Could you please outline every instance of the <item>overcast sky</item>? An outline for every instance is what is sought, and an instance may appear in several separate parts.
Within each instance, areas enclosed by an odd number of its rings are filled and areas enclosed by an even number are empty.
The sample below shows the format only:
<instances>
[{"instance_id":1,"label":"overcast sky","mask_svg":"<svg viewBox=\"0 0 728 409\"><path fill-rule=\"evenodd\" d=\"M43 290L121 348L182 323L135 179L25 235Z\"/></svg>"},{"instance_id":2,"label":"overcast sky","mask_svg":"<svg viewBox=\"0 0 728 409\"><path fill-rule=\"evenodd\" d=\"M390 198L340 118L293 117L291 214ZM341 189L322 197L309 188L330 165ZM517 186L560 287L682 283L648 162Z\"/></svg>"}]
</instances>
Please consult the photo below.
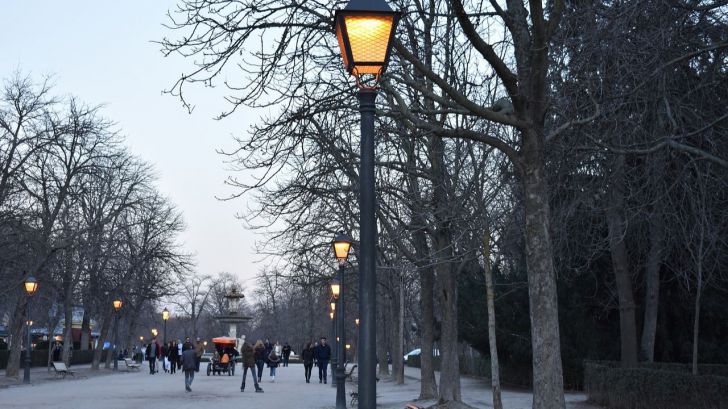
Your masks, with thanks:
<instances>
[{"instance_id":1,"label":"overcast sky","mask_svg":"<svg viewBox=\"0 0 728 409\"><path fill-rule=\"evenodd\" d=\"M53 75L56 95L73 95L91 105L104 104L103 115L117 123L131 151L153 165L158 176L158 187L183 213L188 229L182 237L186 250L196 254L197 270L208 275L228 270L247 281L261 266L255 263L259 258L252 252L255 238L233 215L247 206L242 202L221 202L214 198L232 192L222 184L228 173L215 149L232 147L231 134L243 135L253 118L251 111L239 110L233 118L215 122L212 117L225 108L220 89L198 89L188 93L197 109L190 115L175 97L163 93L182 72L189 71L191 62L178 58L163 58L158 44L152 43L172 34L162 26L167 10L174 7L176 1L166 0L83 1L33 0L3 0L0 12L0 78L5 80L18 70L39 80L45 75Z\"/></svg>"}]
</instances>

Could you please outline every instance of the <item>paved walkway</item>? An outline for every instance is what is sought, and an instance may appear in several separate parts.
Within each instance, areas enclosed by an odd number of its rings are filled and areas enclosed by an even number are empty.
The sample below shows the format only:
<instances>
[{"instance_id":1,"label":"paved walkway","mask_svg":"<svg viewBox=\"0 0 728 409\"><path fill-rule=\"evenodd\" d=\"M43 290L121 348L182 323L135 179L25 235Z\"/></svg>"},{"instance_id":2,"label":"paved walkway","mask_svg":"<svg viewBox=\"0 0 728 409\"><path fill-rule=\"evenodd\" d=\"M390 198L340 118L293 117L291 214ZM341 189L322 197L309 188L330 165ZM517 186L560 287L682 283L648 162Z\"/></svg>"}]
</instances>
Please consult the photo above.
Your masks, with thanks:
<instances>
[{"instance_id":1,"label":"paved walkway","mask_svg":"<svg viewBox=\"0 0 728 409\"><path fill-rule=\"evenodd\" d=\"M0 409L46 409L51 408L96 409L136 408L152 407L156 409L196 409L249 407L263 409L333 409L335 402L335 389L329 385L319 384L316 374L312 384L305 384L302 364L293 364L287 368L279 368L275 383L271 382L268 368L264 369L263 383L264 393L255 393L249 373L245 393L239 391L242 373L237 367L235 376L206 376L204 362L201 371L196 374L191 393L184 392L184 377L180 371L174 375L162 373L150 376L144 367L140 372L123 372L115 373L108 370L92 371L82 367L74 368L85 375L77 379L54 379L42 368L34 369L31 378L34 382L30 386L18 385L0 389ZM384 409L400 409L419 395L419 368L406 368L404 385L396 385L392 382L384 379L377 384L378 407ZM461 388L464 402L476 408L492 407L492 397L488 380L466 377L461 377ZM530 409L532 396L528 391L507 390L503 392L504 407L508 409ZM567 409L597 409L585 403L586 397L580 393L567 393ZM349 383L347 387L347 396L355 386ZM425 407L435 402L417 402L421 406Z\"/></svg>"}]
</instances>

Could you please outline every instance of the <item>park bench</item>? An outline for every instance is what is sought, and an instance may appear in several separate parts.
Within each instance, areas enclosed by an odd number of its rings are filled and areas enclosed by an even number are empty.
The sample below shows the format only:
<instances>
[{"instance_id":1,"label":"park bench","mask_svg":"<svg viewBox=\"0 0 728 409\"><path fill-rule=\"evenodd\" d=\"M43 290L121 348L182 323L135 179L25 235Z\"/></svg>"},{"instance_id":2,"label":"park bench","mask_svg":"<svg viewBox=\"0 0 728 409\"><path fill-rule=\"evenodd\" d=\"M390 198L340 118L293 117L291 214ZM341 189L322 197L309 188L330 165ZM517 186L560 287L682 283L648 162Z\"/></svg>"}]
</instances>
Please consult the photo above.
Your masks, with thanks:
<instances>
[{"instance_id":1,"label":"park bench","mask_svg":"<svg viewBox=\"0 0 728 409\"><path fill-rule=\"evenodd\" d=\"M129 358L125 358L124 360L126 367L128 371L139 370L140 370L141 364L136 362Z\"/></svg>"},{"instance_id":2,"label":"park bench","mask_svg":"<svg viewBox=\"0 0 728 409\"><path fill-rule=\"evenodd\" d=\"M75 377L75 373L69 369L68 368L64 362L58 361L53 361L52 364L54 370L57 377L60 376L65 379L66 375L70 375Z\"/></svg>"}]
</instances>

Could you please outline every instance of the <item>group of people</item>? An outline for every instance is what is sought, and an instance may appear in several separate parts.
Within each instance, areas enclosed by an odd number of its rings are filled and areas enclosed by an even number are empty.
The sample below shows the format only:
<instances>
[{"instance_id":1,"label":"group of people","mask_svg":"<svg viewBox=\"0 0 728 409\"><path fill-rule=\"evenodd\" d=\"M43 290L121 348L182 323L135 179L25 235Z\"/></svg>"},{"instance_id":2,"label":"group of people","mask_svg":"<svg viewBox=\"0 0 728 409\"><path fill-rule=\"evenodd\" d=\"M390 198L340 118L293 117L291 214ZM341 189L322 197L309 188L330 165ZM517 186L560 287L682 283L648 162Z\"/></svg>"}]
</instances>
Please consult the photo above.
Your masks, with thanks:
<instances>
[{"instance_id":1,"label":"group of people","mask_svg":"<svg viewBox=\"0 0 728 409\"><path fill-rule=\"evenodd\" d=\"M198 337L194 345L188 336L183 344L180 339L177 342L171 341L166 344L160 345L155 336L147 346L142 349L144 357L149 363L149 373L154 374L158 373L157 366L157 362L161 360L164 372L174 374L178 368L185 372L185 388L187 392L191 391L191 385L194 378L194 373L199 371L200 360L204 351L204 344Z\"/></svg>"},{"instance_id":2,"label":"group of people","mask_svg":"<svg viewBox=\"0 0 728 409\"><path fill-rule=\"evenodd\" d=\"M241 346L240 353L231 346L215 352L216 356L220 359L227 356L230 360L241 354L241 358L243 373L240 391L245 391L248 369L250 371L254 386L256 392L264 392L258 383L262 381L264 367L268 366L271 382L275 382L276 373L279 366L288 367L292 349L288 343L282 346L277 341L274 345L267 338L265 342L259 339L253 344L246 342ZM149 374L157 373L157 361L163 361L163 371L174 374L178 368L185 372L185 390L190 392L195 372L199 371L200 361L205 348L204 343L198 338L193 344L188 337L183 344L180 340L161 345L154 339L142 349L149 366ZM331 355L331 349L325 337L321 337L320 342L309 342L303 350L301 355L305 372L305 380L309 384L314 364L318 367L319 383L327 384L327 371Z\"/></svg>"}]
</instances>

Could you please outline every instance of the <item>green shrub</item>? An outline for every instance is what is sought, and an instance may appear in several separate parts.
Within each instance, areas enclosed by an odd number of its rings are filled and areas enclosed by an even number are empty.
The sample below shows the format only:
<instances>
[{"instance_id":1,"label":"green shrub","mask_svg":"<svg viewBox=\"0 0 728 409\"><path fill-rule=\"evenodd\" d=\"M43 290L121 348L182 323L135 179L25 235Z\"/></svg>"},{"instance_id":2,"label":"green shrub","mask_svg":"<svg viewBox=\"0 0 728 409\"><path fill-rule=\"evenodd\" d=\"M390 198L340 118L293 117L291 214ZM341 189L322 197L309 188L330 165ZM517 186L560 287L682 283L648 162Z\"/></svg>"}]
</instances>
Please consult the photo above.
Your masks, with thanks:
<instances>
[{"instance_id":1,"label":"green shrub","mask_svg":"<svg viewBox=\"0 0 728 409\"><path fill-rule=\"evenodd\" d=\"M667 369L659 369L661 364L653 364L632 368L621 368L616 363L585 362L585 390L592 402L614 409L721 409L728 408L728 377L712 375L701 375L695 376L678 366L666 365Z\"/></svg>"}]
</instances>

